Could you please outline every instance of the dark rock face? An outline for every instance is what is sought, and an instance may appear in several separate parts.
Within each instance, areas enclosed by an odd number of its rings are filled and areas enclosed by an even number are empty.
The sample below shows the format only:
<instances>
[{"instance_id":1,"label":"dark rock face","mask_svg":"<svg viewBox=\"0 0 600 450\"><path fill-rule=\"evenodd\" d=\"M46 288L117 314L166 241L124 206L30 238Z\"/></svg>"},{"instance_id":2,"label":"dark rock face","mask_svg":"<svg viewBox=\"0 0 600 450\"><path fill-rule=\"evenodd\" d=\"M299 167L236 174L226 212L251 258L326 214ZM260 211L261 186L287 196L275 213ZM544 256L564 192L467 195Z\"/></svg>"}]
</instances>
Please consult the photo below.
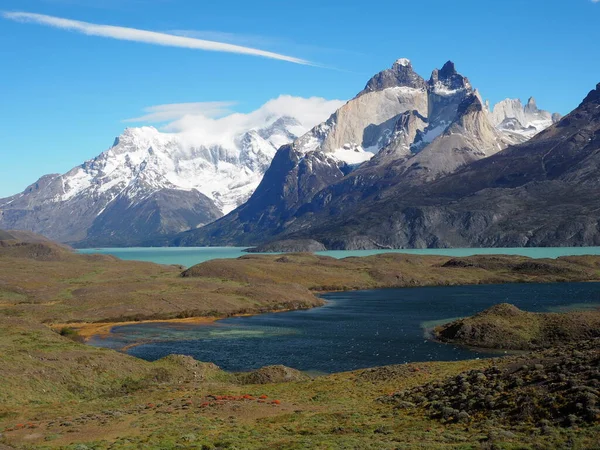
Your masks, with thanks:
<instances>
[{"instance_id":1,"label":"dark rock face","mask_svg":"<svg viewBox=\"0 0 600 450\"><path fill-rule=\"evenodd\" d=\"M20 194L4 199L0 199L0 226L5 229L15 229L38 232L42 229L52 229L56 231L52 238L60 242L71 243L85 238L87 229L102 208L97 205L96 199L86 198L75 204L71 202L58 203L53 200L63 192L63 185L62 178L57 175L49 175L41 178L36 182L29 186Z\"/></svg>"},{"instance_id":2,"label":"dark rock face","mask_svg":"<svg viewBox=\"0 0 600 450\"><path fill-rule=\"evenodd\" d=\"M166 235L186 230L207 224L221 216L220 212L211 200L196 190L186 191L164 189L153 193L142 201L134 204L125 196L118 198L107 207L96 219L88 231L86 239L78 243L77 247L118 246L127 246L155 236Z\"/></svg>"},{"instance_id":3,"label":"dark rock face","mask_svg":"<svg viewBox=\"0 0 600 450\"><path fill-rule=\"evenodd\" d=\"M298 208L310 202L315 194L327 186L344 177L349 168L319 152L313 152L305 155L295 150L292 144L280 148L275 156L260 185L246 203L216 223L208 225L200 230L193 230L181 234L172 241L175 245L196 245L200 235L207 236L207 240L202 239L203 245L255 245L284 230L285 224L293 219Z\"/></svg>"},{"instance_id":4,"label":"dark rock face","mask_svg":"<svg viewBox=\"0 0 600 450\"><path fill-rule=\"evenodd\" d=\"M441 70L435 69L432 74L428 84L429 111L428 112L429 121L431 124L448 123L452 122L458 113L458 107L467 97L473 93L472 87L468 79L457 72L453 62L448 61Z\"/></svg>"},{"instance_id":5,"label":"dark rock face","mask_svg":"<svg viewBox=\"0 0 600 450\"><path fill-rule=\"evenodd\" d=\"M398 86L402 86L420 89L425 89L426 83L424 79L413 70L412 65L409 60L401 59L396 62L391 68L380 72L370 79L363 90L357 95L359 96L369 92L378 91L388 88Z\"/></svg>"},{"instance_id":6,"label":"dark rock face","mask_svg":"<svg viewBox=\"0 0 600 450\"><path fill-rule=\"evenodd\" d=\"M451 61L447 61L440 70L436 69L433 72L429 81L429 86L442 85L448 89L451 90L470 88L470 84L467 78L459 74L456 69L455 64Z\"/></svg>"}]
</instances>

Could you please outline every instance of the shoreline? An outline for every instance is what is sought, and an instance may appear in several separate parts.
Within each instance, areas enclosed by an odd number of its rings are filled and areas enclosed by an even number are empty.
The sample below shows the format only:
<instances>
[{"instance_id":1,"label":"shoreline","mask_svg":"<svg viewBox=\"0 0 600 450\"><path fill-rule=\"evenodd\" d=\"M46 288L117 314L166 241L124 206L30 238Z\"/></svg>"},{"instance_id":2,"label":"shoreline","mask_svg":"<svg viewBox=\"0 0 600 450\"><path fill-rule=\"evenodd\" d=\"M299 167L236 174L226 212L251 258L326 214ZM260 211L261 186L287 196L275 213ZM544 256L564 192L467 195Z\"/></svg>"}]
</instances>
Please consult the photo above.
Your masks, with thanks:
<instances>
[{"instance_id":1,"label":"shoreline","mask_svg":"<svg viewBox=\"0 0 600 450\"><path fill-rule=\"evenodd\" d=\"M200 324L208 324L227 317L217 317L199 316L195 317L172 319L158 319L134 321L110 322L85 322L63 323L50 324L49 327L54 331L59 333L62 329L66 328L74 330L86 343L93 337L105 338L109 336L113 327L147 323L177 323Z\"/></svg>"},{"instance_id":2,"label":"shoreline","mask_svg":"<svg viewBox=\"0 0 600 450\"><path fill-rule=\"evenodd\" d=\"M183 318L167 319L153 319L134 321L89 322L56 323L48 324L49 328L55 332L60 333L64 328L74 330L78 337L82 338L84 343L87 344L89 340L96 337L103 339L109 337L114 327L151 323L193 324L198 325L208 325L221 320L238 317L247 317L265 314L279 313L310 309L321 305L309 308L297 309L281 309L266 311L260 311L253 313L238 313L220 316L199 316ZM144 342L128 344L124 349L133 347L141 344ZM118 351L124 350L120 348Z\"/></svg>"},{"instance_id":3,"label":"shoreline","mask_svg":"<svg viewBox=\"0 0 600 450\"><path fill-rule=\"evenodd\" d=\"M221 316L197 316L182 318L134 320L99 322L52 323L46 325L53 331L59 333L66 328L74 330L77 336L83 339L83 343L87 345L89 340L96 337L102 339L109 337L114 327L149 323L160 323L208 325L221 320L237 317L247 317L260 315L312 309L324 306L329 301L322 295L358 291L363 289L329 289L325 290L312 291L313 295L323 300L324 304L295 309L280 309L241 313L225 314ZM541 282L531 281L513 281L493 283L469 283L454 285L442 285L388 286L374 289L378 290L397 289L408 289L426 287L454 287L480 285L533 284L551 284L574 283L580 282L585 283L600 283L600 281L591 279L582 281L545 281ZM449 342L438 339L435 330L439 325L426 331L429 335L424 338L436 343L457 345L476 351L484 351L502 352L506 349L493 349L482 347L476 347ZM121 351L143 344L144 342L130 343L125 348L116 350Z\"/></svg>"}]
</instances>

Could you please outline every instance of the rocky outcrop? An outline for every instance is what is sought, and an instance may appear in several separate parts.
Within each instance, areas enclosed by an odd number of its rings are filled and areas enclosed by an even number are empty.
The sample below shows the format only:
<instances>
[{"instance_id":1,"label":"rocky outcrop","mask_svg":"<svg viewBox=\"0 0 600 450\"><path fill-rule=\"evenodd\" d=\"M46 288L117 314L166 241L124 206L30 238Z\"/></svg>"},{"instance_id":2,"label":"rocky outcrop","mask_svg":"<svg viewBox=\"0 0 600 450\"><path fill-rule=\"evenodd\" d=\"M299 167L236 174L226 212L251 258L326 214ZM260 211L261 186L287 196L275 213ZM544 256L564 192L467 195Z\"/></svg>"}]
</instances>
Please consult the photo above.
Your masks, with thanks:
<instances>
[{"instance_id":1,"label":"rocky outcrop","mask_svg":"<svg viewBox=\"0 0 600 450\"><path fill-rule=\"evenodd\" d=\"M491 124L481 102L476 95L470 94L461 101L456 110L454 119L443 133L416 155L405 162L408 172L405 176L414 183L415 179L419 182L434 180L443 175L453 173L458 169L474 161L488 157L506 148L507 144L503 137Z\"/></svg>"},{"instance_id":2,"label":"rocky outcrop","mask_svg":"<svg viewBox=\"0 0 600 450\"><path fill-rule=\"evenodd\" d=\"M301 151L305 152L318 150L327 153L332 153L338 158L350 164L357 159L351 152L368 151L370 155L363 156L359 162L363 162L389 143L389 138L401 114L410 111L416 111L422 116L427 117L427 86L425 81L413 71L410 61L404 59L402 63L396 62L393 67L380 73L368 82L364 90L334 113L328 121L318 126L296 141L296 147Z\"/></svg>"}]
</instances>

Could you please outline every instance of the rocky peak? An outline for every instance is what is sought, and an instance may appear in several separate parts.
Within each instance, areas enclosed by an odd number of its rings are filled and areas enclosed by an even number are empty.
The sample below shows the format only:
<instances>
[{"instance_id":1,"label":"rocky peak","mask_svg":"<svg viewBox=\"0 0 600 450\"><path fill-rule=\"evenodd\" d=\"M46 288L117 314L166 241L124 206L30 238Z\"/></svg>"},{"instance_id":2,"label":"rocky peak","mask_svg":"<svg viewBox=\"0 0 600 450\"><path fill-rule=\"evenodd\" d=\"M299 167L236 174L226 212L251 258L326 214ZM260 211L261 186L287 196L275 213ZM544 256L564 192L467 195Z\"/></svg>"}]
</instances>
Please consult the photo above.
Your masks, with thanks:
<instances>
[{"instance_id":1,"label":"rocky peak","mask_svg":"<svg viewBox=\"0 0 600 450\"><path fill-rule=\"evenodd\" d=\"M432 73L431 77L429 81L429 86L435 91L439 93L450 92L464 89L471 90L471 85L468 79L457 72L455 65L452 61L447 61L441 69L435 69Z\"/></svg>"},{"instance_id":2,"label":"rocky peak","mask_svg":"<svg viewBox=\"0 0 600 450\"><path fill-rule=\"evenodd\" d=\"M455 64L451 61L447 61L439 72L439 77L443 79L447 79L459 73L456 71Z\"/></svg>"},{"instance_id":3,"label":"rocky peak","mask_svg":"<svg viewBox=\"0 0 600 450\"><path fill-rule=\"evenodd\" d=\"M406 58L401 58L397 60L396 60L392 66L392 70L395 70L400 71L402 67L408 67L412 68L412 64L410 60Z\"/></svg>"},{"instance_id":4,"label":"rocky peak","mask_svg":"<svg viewBox=\"0 0 600 450\"><path fill-rule=\"evenodd\" d=\"M537 106L536 101L534 97L530 97L524 109L526 114L527 113L537 113L539 110Z\"/></svg>"},{"instance_id":5,"label":"rocky peak","mask_svg":"<svg viewBox=\"0 0 600 450\"><path fill-rule=\"evenodd\" d=\"M293 141L298 136L291 131L302 128L302 124L295 118L288 116L283 116L279 118L268 127L257 130L257 134L264 139L272 143L276 149L285 144Z\"/></svg>"},{"instance_id":6,"label":"rocky peak","mask_svg":"<svg viewBox=\"0 0 600 450\"><path fill-rule=\"evenodd\" d=\"M393 87L407 87L417 89L426 89L426 83L424 79L414 71L410 60L404 58L400 58L393 64L391 69L387 69L377 74L368 81L364 90L359 93L356 97L370 92L379 91Z\"/></svg>"},{"instance_id":7,"label":"rocky peak","mask_svg":"<svg viewBox=\"0 0 600 450\"><path fill-rule=\"evenodd\" d=\"M598 83L595 90L590 91L589 93L584 100L583 99L582 105L588 103L600 103L600 83Z\"/></svg>"}]
</instances>

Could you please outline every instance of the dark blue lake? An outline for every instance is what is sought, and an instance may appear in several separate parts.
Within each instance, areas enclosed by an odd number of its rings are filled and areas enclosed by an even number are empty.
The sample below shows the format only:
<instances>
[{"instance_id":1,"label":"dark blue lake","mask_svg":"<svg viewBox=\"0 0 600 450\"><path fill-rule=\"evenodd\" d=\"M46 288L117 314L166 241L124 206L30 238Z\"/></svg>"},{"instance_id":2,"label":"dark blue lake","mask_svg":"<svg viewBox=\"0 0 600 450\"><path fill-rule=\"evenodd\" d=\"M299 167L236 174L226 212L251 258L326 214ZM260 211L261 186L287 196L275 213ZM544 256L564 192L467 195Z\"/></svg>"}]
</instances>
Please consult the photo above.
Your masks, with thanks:
<instances>
[{"instance_id":1,"label":"dark blue lake","mask_svg":"<svg viewBox=\"0 0 600 450\"><path fill-rule=\"evenodd\" d=\"M213 362L226 370L245 371L268 365L281 364L303 370L329 373L383 365L428 361L448 361L491 356L493 353L483 353L460 347L432 342L426 338L426 329L450 319L472 315L498 303L509 302L526 311L540 312L595 308L600 307L600 283L560 283L556 284L516 284L410 288L361 291L328 294L323 296L328 302L326 306L309 310L224 319L208 325L151 323L114 327L109 338L95 338L90 341L91 345L114 348L122 348L133 343L145 342L128 349L128 354L151 361L172 354L185 354L206 362Z\"/></svg>"}]
</instances>

